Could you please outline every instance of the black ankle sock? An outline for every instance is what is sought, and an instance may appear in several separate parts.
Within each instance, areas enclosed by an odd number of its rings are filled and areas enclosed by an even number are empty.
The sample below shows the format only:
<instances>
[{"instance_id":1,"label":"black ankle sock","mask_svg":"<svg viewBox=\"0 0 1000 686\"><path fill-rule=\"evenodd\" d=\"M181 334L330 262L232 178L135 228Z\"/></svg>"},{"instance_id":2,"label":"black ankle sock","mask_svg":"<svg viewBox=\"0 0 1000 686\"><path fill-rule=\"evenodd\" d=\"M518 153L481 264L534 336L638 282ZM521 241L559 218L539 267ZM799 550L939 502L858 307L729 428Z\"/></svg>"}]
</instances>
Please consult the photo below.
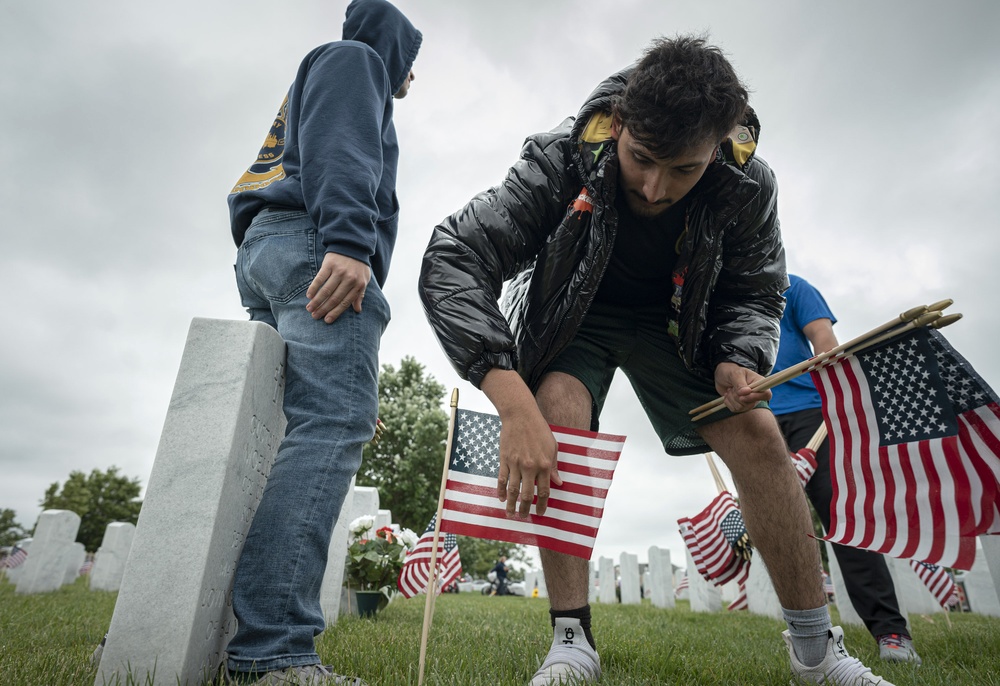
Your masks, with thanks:
<instances>
[{"instance_id":1,"label":"black ankle sock","mask_svg":"<svg viewBox=\"0 0 1000 686\"><path fill-rule=\"evenodd\" d=\"M575 618L579 620L582 628L587 639L592 648L596 651L596 644L591 631L591 610L589 604L577 609L562 611L557 611L550 609L551 626L555 628L555 621L557 617Z\"/></svg>"}]
</instances>

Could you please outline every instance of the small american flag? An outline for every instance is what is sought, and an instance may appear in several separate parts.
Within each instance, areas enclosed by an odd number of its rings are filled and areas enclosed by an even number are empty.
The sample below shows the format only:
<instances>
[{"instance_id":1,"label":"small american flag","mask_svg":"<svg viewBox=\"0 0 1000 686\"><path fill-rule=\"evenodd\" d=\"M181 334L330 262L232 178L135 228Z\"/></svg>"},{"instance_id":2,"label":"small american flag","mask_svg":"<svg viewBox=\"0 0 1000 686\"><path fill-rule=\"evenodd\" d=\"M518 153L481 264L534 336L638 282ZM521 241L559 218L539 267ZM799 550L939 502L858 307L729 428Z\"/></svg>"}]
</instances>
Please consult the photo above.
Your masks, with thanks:
<instances>
[{"instance_id":1,"label":"small american flag","mask_svg":"<svg viewBox=\"0 0 1000 686\"><path fill-rule=\"evenodd\" d=\"M78 575L82 576L90 573L93 567L94 563L94 558L87 558L79 570Z\"/></svg>"},{"instance_id":2,"label":"small american flag","mask_svg":"<svg viewBox=\"0 0 1000 686\"><path fill-rule=\"evenodd\" d=\"M975 557L975 535L1000 532L1000 408L996 394L939 332L920 328L811 373L823 400L823 411L830 430L833 497L827 540L892 556L969 570Z\"/></svg>"},{"instance_id":3,"label":"small american flag","mask_svg":"<svg viewBox=\"0 0 1000 686\"><path fill-rule=\"evenodd\" d=\"M814 473L818 465L816 452L809 448L803 448L795 452L791 452L790 457L802 486L805 487Z\"/></svg>"},{"instance_id":4,"label":"small american flag","mask_svg":"<svg viewBox=\"0 0 1000 686\"><path fill-rule=\"evenodd\" d=\"M10 569L18 567L26 560L28 554L26 550L15 545L8 556L3 560L3 567Z\"/></svg>"},{"instance_id":5,"label":"small american flag","mask_svg":"<svg viewBox=\"0 0 1000 686\"><path fill-rule=\"evenodd\" d=\"M685 572L675 591L675 596L679 596L682 591L689 589L689 577L687 572Z\"/></svg>"},{"instance_id":6,"label":"small american flag","mask_svg":"<svg viewBox=\"0 0 1000 686\"><path fill-rule=\"evenodd\" d=\"M398 589L404 597L410 598L426 591L430 575L430 565L436 519L437 514L433 515L427 528L415 545L407 554L397 582ZM436 581L438 593L463 574L456 535L452 534L439 535L439 551L436 559L437 573Z\"/></svg>"},{"instance_id":7,"label":"small american flag","mask_svg":"<svg viewBox=\"0 0 1000 686\"><path fill-rule=\"evenodd\" d=\"M456 534L507 542L537 546L590 560L603 512L604 504L625 437L551 426L558 445L557 467L563 482L562 486L552 485L545 515L530 514L526 519L506 518L506 504L497 499L500 421L496 415L457 410L453 444L447 479L441 530Z\"/></svg>"},{"instance_id":8,"label":"small american flag","mask_svg":"<svg viewBox=\"0 0 1000 686\"><path fill-rule=\"evenodd\" d=\"M910 566L935 598L944 608L952 604L951 600L955 594L956 585L951 575L943 567L914 560L910 560Z\"/></svg>"},{"instance_id":9,"label":"small american flag","mask_svg":"<svg viewBox=\"0 0 1000 686\"><path fill-rule=\"evenodd\" d=\"M704 510L693 517L679 519L678 524L683 538L690 552L698 572L707 580L719 587L735 579L742 584L747 580L752 549L742 516L736 501L728 491L722 491Z\"/></svg>"},{"instance_id":10,"label":"small american flag","mask_svg":"<svg viewBox=\"0 0 1000 686\"><path fill-rule=\"evenodd\" d=\"M834 594L834 586L831 578L829 574L825 571L821 569L820 572L822 580L822 586L824 594L830 596Z\"/></svg>"},{"instance_id":11,"label":"small american flag","mask_svg":"<svg viewBox=\"0 0 1000 686\"><path fill-rule=\"evenodd\" d=\"M745 583L741 583L739 586L739 592L737 596L729 605L727 609L730 611L748 610L748 601Z\"/></svg>"}]
</instances>

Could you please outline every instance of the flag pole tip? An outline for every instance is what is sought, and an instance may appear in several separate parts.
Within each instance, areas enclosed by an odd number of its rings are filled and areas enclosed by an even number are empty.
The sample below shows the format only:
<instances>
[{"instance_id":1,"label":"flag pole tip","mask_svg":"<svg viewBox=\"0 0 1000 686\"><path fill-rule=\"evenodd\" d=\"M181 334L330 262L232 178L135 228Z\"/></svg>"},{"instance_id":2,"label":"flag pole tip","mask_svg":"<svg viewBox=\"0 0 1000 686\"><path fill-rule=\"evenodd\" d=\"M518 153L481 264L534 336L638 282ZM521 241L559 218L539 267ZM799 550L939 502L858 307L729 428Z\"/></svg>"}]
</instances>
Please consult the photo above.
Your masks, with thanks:
<instances>
[{"instance_id":1,"label":"flag pole tip","mask_svg":"<svg viewBox=\"0 0 1000 686\"><path fill-rule=\"evenodd\" d=\"M451 397L450 405L452 408L456 408L458 404L459 390L457 387L453 389Z\"/></svg>"},{"instance_id":2,"label":"flag pole tip","mask_svg":"<svg viewBox=\"0 0 1000 686\"><path fill-rule=\"evenodd\" d=\"M964 316L960 313L953 313L955 314L946 315L939 318L931 324L931 328L940 329L954 323Z\"/></svg>"},{"instance_id":3,"label":"flag pole tip","mask_svg":"<svg viewBox=\"0 0 1000 686\"><path fill-rule=\"evenodd\" d=\"M903 322L908 322L913 320L928 311L928 306L918 306L905 311L899 315L899 319Z\"/></svg>"},{"instance_id":4,"label":"flag pole tip","mask_svg":"<svg viewBox=\"0 0 1000 686\"><path fill-rule=\"evenodd\" d=\"M948 298L932 304L927 306L927 310L931 311L935 310L942 311L950 306L955 303L953 299Z\"/></svg>"}]
</instances>

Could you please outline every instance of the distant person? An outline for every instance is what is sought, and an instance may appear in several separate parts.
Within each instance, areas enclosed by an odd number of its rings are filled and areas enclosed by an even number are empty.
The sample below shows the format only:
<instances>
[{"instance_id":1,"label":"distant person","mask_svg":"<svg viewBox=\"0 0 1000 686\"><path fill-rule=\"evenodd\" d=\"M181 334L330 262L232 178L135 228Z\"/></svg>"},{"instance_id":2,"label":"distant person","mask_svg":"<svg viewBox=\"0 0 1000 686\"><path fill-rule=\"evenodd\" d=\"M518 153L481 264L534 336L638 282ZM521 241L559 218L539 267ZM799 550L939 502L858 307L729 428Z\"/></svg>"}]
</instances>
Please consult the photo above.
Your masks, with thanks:
<instances>
[{"instance_id":1,"label":"distant person","mask_svg":"<svg viewBox=\"0 0 1000 686\"><path fill-rule=\"evenodd\" d=\"M229 194L232 234L238 247L235 279L251 320L272 325L286 342L284 410L288 425L260 503L254 517L235 574L232 601L239 628L227 648L229 678L240 683L362 684L361 679L339 676L321 664L313 639L326 628L319 598L333 528L362 457L362 447L377 433L379 342L391 315L383 293L397 232L399 208L396 193L398 147L393 121L394 99L405 98L415 75L410 71L423 38L403 14L386 0L355 0L347 7L342 40L320 46L305 57L257 158Z\"/></svg>"},{"instance_id":2,"label":"distant person","mask_svg":"<svg viewBox=\"0 0 1000 686\"><path fill-rule=\"evenodd\" d=\"M501 555L497 562L491 571L496 574L497 588L491 595L504 595L508 594L507 583L507 576L508 572L506 562L506 557Z\"/></svg>"},{"instance_id":3,"label":"distant person","mask_svg":"<svg viewBox=\"0 0 1000 686\"><path fill-rule=\"evenodd\" d=\"M883 555L862 549L832 544L850 601L861 619L878 644L881 658L888 661L922 663L914 647L905 619L900 612L892 578ZM785 292L786 306L781 321L780 343L774 373L838 346L832 325L837 321L820 292L803 278L790 274L790 288ZM772 388L771 408L792 452L805 447L823 422L821 397L807 373ZM833 496L830 466L829 439L825 439L817 451L817 468L806 487L806 492L825 529L829 531L831 502Z\"/></svg>"},{"instance_id":4,"label":"distant person","mask_svg":"<svg viewBox=\"0 0 1000 686\"><path fill-rule=\"evenodd\" d=\"M761 124L748 102L748 92L722 51L697 37L656 40L639 62L602 82L573 118L551 131L529 137L502 184L479 195L435 228L424 257L419 289L427 317L457 371L486 394L502 419L497 495L511 518L545 513L552 484L562 483L556 464L557 444L548 424L595 430L616 370L625 373L668 454L689 455L713 450L721 456L737 483L747 530L772 574L788 628L784 638L795 677L808 683L886 684L843 648L841 628L832 626L817 572L820 560L807 505L782 436L766 403L771 394L750 388L773 364L787 279L777 213L777 185L772 171L755 153ZM546 549L539 549L549 597L554 640L531 686L600 679L601 669L588 601L589 571L587 560ZM694 423L688 410L723 396L726 409Z\"/></svg>"}]
</instances>

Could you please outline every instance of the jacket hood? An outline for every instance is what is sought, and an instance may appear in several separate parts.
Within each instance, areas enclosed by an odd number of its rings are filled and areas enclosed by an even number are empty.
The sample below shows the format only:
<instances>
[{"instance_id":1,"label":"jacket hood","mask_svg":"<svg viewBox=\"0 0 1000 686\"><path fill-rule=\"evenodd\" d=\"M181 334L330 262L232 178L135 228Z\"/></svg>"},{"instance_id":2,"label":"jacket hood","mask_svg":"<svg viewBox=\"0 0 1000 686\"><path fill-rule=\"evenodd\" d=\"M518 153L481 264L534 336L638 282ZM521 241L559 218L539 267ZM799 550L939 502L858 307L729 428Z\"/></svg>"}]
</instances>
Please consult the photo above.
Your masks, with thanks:
<instances>
[{"instance_id":1,"label":"jacket hood","mask_svg":"<svg viewBox=\"0 0 1000 686\"><path fill-rule=\"evenodd\" d=\"M343 40L351 40L367 44L380 56L388 74L392 94L398 92L410 71L422 41L422 35L397 8L385 0L353 0L348 6L343 27Z\"/></svg>"}]
</instances>

